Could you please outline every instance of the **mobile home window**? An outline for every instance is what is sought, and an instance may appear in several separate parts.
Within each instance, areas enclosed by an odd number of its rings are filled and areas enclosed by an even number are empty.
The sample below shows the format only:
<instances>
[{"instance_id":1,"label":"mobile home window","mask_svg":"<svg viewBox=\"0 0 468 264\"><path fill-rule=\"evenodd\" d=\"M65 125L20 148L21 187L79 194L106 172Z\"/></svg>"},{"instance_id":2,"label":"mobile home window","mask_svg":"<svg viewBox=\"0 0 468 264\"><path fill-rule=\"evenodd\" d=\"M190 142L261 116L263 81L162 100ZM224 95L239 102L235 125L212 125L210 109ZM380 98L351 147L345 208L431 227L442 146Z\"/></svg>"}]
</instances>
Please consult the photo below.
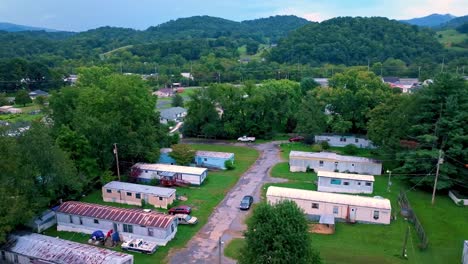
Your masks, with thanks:
<instances>
[{"instance_id":1,"label":"mobile home window","mask_svg":"<svg viewBox=\"0 0 468 264\"><path fill-rule=\"evenodd\" d=\"M99 220L98 219L94 219L94 224L99 224Z\"/></svg>"},{"instance_id":2,"label":"mobile home window","mask_svg":"<svg viewBox=\"0 0 468 264\"><path fill-rule=\"evenodd\" d=\"M207 161L207 158L204 158L204 161Z\"/></svg>"},{"instance_id":3,"label":"mobile home window","mask_svg":"<svg viewBox=\"0 0 468 264\"><path fill-rule=\"evenodd\" d=\"M319 162L319 166L322 167L323 167L324 163L324 161L320 160Z\"/></svg>"},{"instance_id":4,"label":"mobile home window","mask_svg":"<svg viewBox=\"0 0 468 264\"><path fill-rule=\"evenodd\" d=\"M162 201L163 199L163 197L159 197L159 201Z\"/></svg>"},{"instance_id":5,"label":"mobile home window","mask_svg":"<svg viewBox=\"0 0 468 264\"><path fill-rule=\"evenodd\" d=\"M349 182L344 181L346 182L342 183L345 185L349 185Z\"/></svg>"},{"instance_id":6,"label":"mobile home window","mask_svg":"<svg viewBox=\"0 0 468 264\"><path fill-rule=\"evenodd\" d=\"M377 220L379 219L379 211L374 211L373 216L374 219Z\"/></svg>"},{"instance_id":7,"label":"mobile home window","mask_svg":"<svg viewBox=\"0 0 468 264\"><path fill-rule=\"evenodd\" d=\"M128 195L126 196L132 196L132 193L130 192L125 193Z\"/></svg>"},{"instance_id":8,"label":"mobile home window","mask_svg":"<svg viewBox=\"0 0 468 264\"><path fill-rule=\"evenodd\" d=\"M154 236L154 232L153 228L148 228L148 236Z\"/></svg>"},{"instance_id":9,"label":"mobile home window","mask_svg":"<svg viewBox=\"0 0 468 264\"><path fill-rule=\"evenodd\" d=\"M319 204L317 203L312 203L312 208L315 209L319 209Z\"/></svg>"},{"instance_id":10,"label":"mobile home window","mask_svg":"<svg viewBox=\"0 0 468 264\"><path fill-rule=\"evenodd\" d=\"M359 185L361 185L361 182L356 183Z\"/></svg>"},{"instance_id":11,"label":"mobile home window","mask_svg":"<svg viewBox=\"0 0 468 264\"><path fill-rule=\"evenodd\" d=\"M339 179L331 179L331 182L329 183L336 185L341 185L341 180Z\"/></svg>"},{"instance_id":12,"label":"mobile home window","mask_svg":"<svg viewBox=\"0 0 468 264\"><path fill-rule=\"evenodd\" d=\"M81 217L79 217L79 221L80 225L83 225L83 221Z\"/></svg>"},{"instance_id":13,"label":"mobile home window","mask_svg":"<svg viewBox=\"0 0 468 264\"><path fill-rule=\"evenodd\" d=\"M135 196L137 199L141 199L141 194L140 193L136 193Z\"/></svg>"},{"instance_id":14,"label":"mobile home window","mask_svg":"<svg viewBox=\"0 0 468 264\"><path fill-rule=\"evenodd\" d=\"M73 223L73 219L72 215L69 215L69 222L72 223Z\"/></svg>"},{"instance_id":15,"label":"mobile home window","mask_svg":"<svg viewBox=\"0 0 468 264\"><path fill-rule=\"evenodd\" d=\"M359 139L357 138L355 138L355 143L358 143L359 141Z\"/></svg>"},{"instance_id":16,"label":"mobile home window","mask_svg":"<svg viewBox=\"0 0 468 264\"><path fill-rule=\"evenodd\" d=\"M372 183L370 182L366 182L366 186L372 186Z\"/></svg>"},{"instance_id":17,"label":"mobile home window","mask_svg":"<svg viewBox=\"0 0 468 264\"><path fill-rule=\"evenodd\" d=\"M108 193L112 193L112 190L111 189L107 189L106 192Z\"/></svg>"},{"instance_id":18,"label":"mobile home window","mask_svg":"<svg viewBox=\"0 0 468 264\"><path fill-rule=\"evenodd\" d=\"M128 224L123 224L123 231L129 233L133 233L133 226Z\"/></svg>"},{"instance_id":19,"label":"mobile home window","mask_svg":"<svg viewBox=\"0 0 468 264\"><path fill-rule=\"evenodd\" d=\"M338 214L339 209L338 206L334 206L333 209L333 214Z\"/></svg>"}]
</instances>

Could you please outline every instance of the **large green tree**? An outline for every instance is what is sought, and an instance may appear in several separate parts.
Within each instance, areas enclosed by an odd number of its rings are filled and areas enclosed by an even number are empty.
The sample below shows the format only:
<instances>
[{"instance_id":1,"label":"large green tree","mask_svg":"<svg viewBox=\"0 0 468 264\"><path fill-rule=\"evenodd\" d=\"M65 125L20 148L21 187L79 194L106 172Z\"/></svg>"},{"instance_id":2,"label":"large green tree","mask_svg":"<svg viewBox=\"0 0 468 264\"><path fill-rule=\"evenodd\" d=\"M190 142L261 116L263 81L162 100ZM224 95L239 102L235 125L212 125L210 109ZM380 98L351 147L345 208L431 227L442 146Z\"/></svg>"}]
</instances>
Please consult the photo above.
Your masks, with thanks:
<instances>
[{"instance_id":1,"label":"large green tree","mask_svg":"<svg viewBox=\"0 0 468 264\"><path fill-rule=\"evenodd\" d=\"M247 230L245 234L246 245L241 250L239 264L285 263L283 264L296 263L313 264L322 263L319 255L313 248L311 237L308 232L308 226L307 221L303 212L294 202L286 200L274 205L264 203L260 203L247 223Z\"/></svg>"},{"instance_id":2,"label":"large green tree","mask_svg":"<svg viewBox=\"0 0 468 264\"><path fill-rule=\"evenodd\" d=\"M296 132L304 134L314 134L323 133L326 129L327 125L326 120L326 116L324 112L324 107L318 102L313 94L309 92L303 99L301 104L299 105L298 110L296 115L297 123Z\"/></svg>"},{"instance_id":3,"label":"large green tree","mask_svg":"<svg viewBox=\"0 0 468 264\"><path fill-rule=\"evenodd\" d=\"M18 91L15 97L15 103L18 104L25 106L27 106L25 105L32 102L32 101L30 97L28 92L25 90L21 90L19 91Z\"/></svg>"},{"instance_id":4,"label":"large green tree","mask_svg":"<svg viewBox=\"0 0 468 264\"><path fill-rule=\"evenodd\" d=\"M171 157L175 160L177 164L182 165L188 165L193 162L193 161L195 157L195 150L194 150L187 144L174 144L176 145L172 145L172 152L169 153L170 157Z\"/></svg>"}]
</instances>

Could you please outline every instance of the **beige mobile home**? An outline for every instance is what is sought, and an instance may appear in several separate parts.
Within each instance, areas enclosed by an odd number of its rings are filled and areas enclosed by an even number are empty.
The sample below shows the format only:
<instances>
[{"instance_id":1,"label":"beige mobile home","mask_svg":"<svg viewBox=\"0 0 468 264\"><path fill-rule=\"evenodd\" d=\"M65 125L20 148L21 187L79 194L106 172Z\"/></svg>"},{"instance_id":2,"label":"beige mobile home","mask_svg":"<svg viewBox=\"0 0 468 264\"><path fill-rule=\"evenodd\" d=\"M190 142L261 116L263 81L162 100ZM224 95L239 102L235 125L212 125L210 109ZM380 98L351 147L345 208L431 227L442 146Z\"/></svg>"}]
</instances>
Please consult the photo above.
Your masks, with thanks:
<instances>
[{"instance_id":1,"label":"beige mobile home","mask_svg":"<svg viewBox=\"0 0 468 264\"><path fill-rule=\"evenodd\" d=\"M128 183L124 182L113 181L108 183L102 187L102 192L103 200L107 202L112 202L135 205L141 206L143 201L154 206L158 208L163 208L167 209L169 205L173 203L176 197L176 189L159 187L137 184Z\"/></svg>"},{"instance_id":2,"label":"beige mobile home","mask_svg":"<svg viewBox=\"0 0 468 264\"><path fill-rule=\"evenodd\" d=\"M332 215L337 219L344 220L350 222L356 222L382 224L390 224L391 214L391 204L388 199L367 197L353 195L329 193L289 188L270 186L267 191L267 201L273 204L283 200L290 200L295 202L299 207L303 209L306 215L313 220L319 220L322 215Z\"/></svg>"},{"instance_id":3,"label":"beige mobile home","mask_svg":"<svg viewBox=\"0 0 468 264\"><path fill-rule=\"evenodd\" d=\"M292 172L303 172L307 171L307 167L316 171L321 170L325 171L346 172L363 174L374 175L381 175L382 165L380 161L363 157L345 156L330 152L313 152L291 151L289 156L290 170Z\"/></svg>"},{"instance_id":4,"label":"beige mobile home","mask_svg":"<svg viewBox=\"0 0 468 264\"><path fill-rule=\"evenodd\" d=\"M317 171L318 181L318 191L323 192L351 193L356 193L354 194L363 193L370 194L373 192L374 176L369 175L365 175L345 173L339 173L327 171Z\"/></svg>"}]
</instances>

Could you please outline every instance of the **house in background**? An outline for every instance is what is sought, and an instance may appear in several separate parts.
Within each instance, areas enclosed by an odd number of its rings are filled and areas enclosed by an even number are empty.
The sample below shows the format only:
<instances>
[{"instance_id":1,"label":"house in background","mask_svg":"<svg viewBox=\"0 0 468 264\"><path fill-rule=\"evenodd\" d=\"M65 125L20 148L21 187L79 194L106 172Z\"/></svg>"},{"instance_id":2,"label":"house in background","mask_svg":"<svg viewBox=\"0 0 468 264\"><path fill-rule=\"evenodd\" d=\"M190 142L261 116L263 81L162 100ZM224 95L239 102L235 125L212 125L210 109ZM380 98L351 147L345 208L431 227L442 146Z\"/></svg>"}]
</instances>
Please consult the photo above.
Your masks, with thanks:
<instances>
[{"instance_id":1,"label":"house in background","mask_svg":"<svg viewBox=\"0 0 468 264\"><path fill-rule=\"evenodd\" d=\"M34 90L29 93L30 98L33 100L40 96L47 97L49 96L49 93L46 92L41 90Z\"/></svg>"},{"instance_id":2,"label":"house in background","mask_svg":"<svg viewBox=\"0 0 468 264\"><path fill-rule=\"evenodd\" d=\"M41 264L53 263L58 264L76 264L80 263L111 264L134 264L133 254L131 255L102 248L61 239L33 233L18 233L9 236L6 243L0 249L1 250L0 263L20 263L24 264L28 263Z\"/></svg>"},{"instance_id":3,"label":"house in background","mask_svg":"<svg viewBox=\"0 0 468 264\"><path fill-rule=\"evenodd\" d=\"M329 79L327 78L313 78L313 79L316 83L320 84L321 87L328 87L329 85Z\"/></svg>"},{"instance_id":4,"label":"house in background","mask_svg":"<svg viewBox=\"0 0 468 264\"><path fill-rule=\"evenodd\" d=\"M364 136L352 135L346 135L326 134L322 134L320 135L316 135L315 138L315 142L319 143L320 142L328 142L329 145L335 147L343 147L350 144L354 145L359 148L367 148L374 149L375 147L371 141L365 137Z\"/></svg>"},{"instance_id":5,"label":"house in background","mask_svg":"<svg viewBox=\"0 0 468 264\"><path fill-rule=\"evenodd\" d=\"M421 85L418 78L409 78L389 77L383 77L382 80L385 83L389 84L391 88L399 88L404 93L408 93L412 92L413 89L418 89Z\"/></svg>"},{"instance_id":6,"label":"house in background","mask_svg":"<svg viewBox=\"0 0 468 264\"><path fill-rule=\"evenodd\" d=\"M108 183L102 187L102 197L105 202L111 202L141 206L144 200L146 204L150 204L156 207L161 208L167 209L169 205L173 203L176 198L176 189L159 187L137 184L115 181L113 181Z\"/></svg>"},{"instance_id":7,"label":"house in background","mask_svg":"<svg viewBox=\"0 0 468 264\"><path fill-rule=\"evenodd\" d=\"M274 204L283 200L289 200L293 201L301 208L302 208L309 219L317 221L324 215L332 215L337 219L342 221L367 223L382 224L390 224L391 216L391 205L390 200L382 198L376 198L353 195L321 192L281 187L269 186L266 195L268 203Z\"/></svg>"},{"instance_id":8,"label":"house in background","mask_svg":"<svg viewBox=\"0 0 468 264\"><path fill-rule=\"evenodd\" d=\"M228 159L234 163L234 153L221 152L207 151L196 151L194 161L194 165L207 168L219 169L226 170L225 163ZM162 148L160 151L159 163L165 164L169 164L173 165L177 162L171 157L169 153L172 152L172 148Z\"/></svg>"},{"instance_id":9,"label":"house in background","mask_svg":"<svg viewBox=\"0 0 468 264\"><path fill-rule=\"evenodd\" d=\"M330 152L313 152L291 151L289 157L290 172L306 172L308 168L313 169L317 171L321 170L325 171L346 172L363 174L374 175L381 175L382 168L382 164L380 161L368 158L341 155Z\"/></svg>"},{"instance_id":10,"label":"house in background","mask_svg":"<svg viewBox=\"0 0 468 264\"><path fill-rule=\"evenodd\" d=\"M177 231L177 218L171 215L155 212L147 212L141 209L133 209L114 207L73 201L69 201L61 204L57 211L57 231L64 231L91 234L96 230L100 230L106 233L110 230L118 231L124 241L131 239L138 238L154 242L160 245L165 245L174 238Z\"/></svg>"},{"instance_id":11,"label":"house in background","mask_svg":"<svg viewBox=\"0 0 468 264\"><path fill-rule=\"evenodd\" d=\"M351 193L359 194L360 193L372 194L373 190L374 181L374 176L369 175L365 175L344 173L339 173L327 171L317 171L318 181L318 191L323 192Z\"/></svg>"},{"instance_id":12,"label":"house in background","mask_svg":"<svg viewBox=\"0 0 468 264\"><path fill-rule=\"evenodd\" d=\"M163 164L158 164L136 163L132 168L132 175L137 175L138 181L145 182L149 182L154 179L164 179L179 180L195 185L201 185L207 176L207 169L205 168L184 166L171 165Z\"/></svg>"},{"instance_id":13,"label":"house in background","mask_svg":"<svg viewBox=\"0 0 468 264\"><path fill-rule=\"evenodd\" d=\"M174 93L172 88L162 88L152 93L154 95L155 95L160 98L171 97L175 94Z\"/></svg>"},{"instance_id":14,"label":"house in background","mask_svg":"<svg viewBox=\"0 0 468 264\"><path fill-rule=\"evenodd\" d=\"M18 114L22 113L22 109L13 107L14 106L1 106L0 109L0 113L9 114Z\"/></svg>"},{"instance_id":15,"label":"house in background","mask_svg":"<svg viewBox=\"0 0 468 264\"><path fill-rule=\"evenodd\" d=\"M164 124L168 123L170 121L178 122L182 121L187 114L187 109L180 107L171 107L171 108L160 110L160 122Z\"/></svg>"},{"instance_id":16,"label":"house in background","mask_svg":"<svg viewBox=\"0 0 468 264\"><path fill-rule=\"evenodd\" d=\"M69 77L64 78L64 82L66 82L70 85L74 85L76 84L78 79L78 75L70 74L72 75L67 76Z\"/></svg>"}]
</instances>

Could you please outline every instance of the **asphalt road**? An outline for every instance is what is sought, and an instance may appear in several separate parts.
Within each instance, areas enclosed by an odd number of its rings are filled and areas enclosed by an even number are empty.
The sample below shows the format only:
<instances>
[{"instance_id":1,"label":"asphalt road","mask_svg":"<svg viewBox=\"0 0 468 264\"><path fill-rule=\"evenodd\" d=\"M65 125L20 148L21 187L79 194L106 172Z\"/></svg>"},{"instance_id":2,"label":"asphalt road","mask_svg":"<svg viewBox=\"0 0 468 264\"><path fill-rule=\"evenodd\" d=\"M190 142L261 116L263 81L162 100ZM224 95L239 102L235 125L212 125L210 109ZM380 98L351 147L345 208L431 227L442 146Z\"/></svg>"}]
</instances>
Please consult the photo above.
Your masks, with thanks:
<instances>
[{"instance_id":1,"label":"asphalt road","mask_svg":"<svg viewBox=\"0 0 468 264\"><path fill-rule=\"evenodd\" d=\"M244 221L247 215L251 211L241 211L238 207L243 196L246 195L253 195L255 204L260 201L260 189L264 183L271 182L279 182L283 180L269 177L270 168L281 161L279 153L278 142L269 142L269 143L249 145L261 152L260 156L248 171L243 174L238 182L228 193L225 198L212 213L207 223L189 242L186 248L173 253L170 258L170 263L176 264L187 263L218 263L219 257L219 238L225 244L233 238L242 236L242 233L246 228ZM236 263L232 260L222 256L222 263Z\"/></svg>"}]
</instances>

